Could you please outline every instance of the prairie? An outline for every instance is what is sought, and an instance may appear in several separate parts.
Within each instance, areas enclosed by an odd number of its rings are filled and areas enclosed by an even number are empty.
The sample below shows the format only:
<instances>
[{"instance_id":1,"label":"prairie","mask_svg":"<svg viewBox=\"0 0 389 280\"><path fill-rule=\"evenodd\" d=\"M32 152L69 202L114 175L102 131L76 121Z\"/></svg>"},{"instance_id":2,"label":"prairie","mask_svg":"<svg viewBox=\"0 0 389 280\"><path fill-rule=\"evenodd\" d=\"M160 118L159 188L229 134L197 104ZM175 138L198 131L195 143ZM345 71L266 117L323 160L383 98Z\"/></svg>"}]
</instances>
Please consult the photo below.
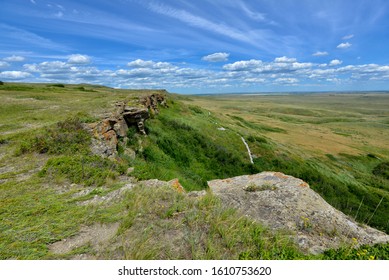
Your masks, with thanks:
<instances>
[{"instance_id":1,"label":"prairie","mask_svg":"<svg viewBox=\"0 0 389 280\"><path fill-rule=\"evenodd\" d=\"M343 94L318 94L271 96L235 95L205 96L189 96L168 94L168 108L161 108L160 114L146 121L145 126L148 136L142 136L133 129L128 130L128 143L118 151L118 160L114 162L92 155L89 147L90 137L80 128L80 124L94 122L111 111L116 101L152 93L152 90L122 90L89 85L33 84L6 83L0 87L0 248L0 259L64 259L79 258L86 255L93 258L166 259L365 259L371 257L387 260L388 244L359 248L347 247L328 251L318 256L305 255L280 233L274 233L242 216L233 209L225 209L216 198L209 193L199 200L193 200L168 188L147 189L136 183L149 179L171 180L177 178L186 190L207 190L207 180L255 173L268 170L280 171L304 180L328 202L358 221L389 232L389 146L389 94L373 93ZM62 240L76 238L83 229L95 230L97 223L111 228L114 238L102 249L91 241L64 253L52 252L52 245ZM94 199L98 201L114 194L127 184L137 185L122 195L124 199L114 204L87 204ZM246 140L253 156L254 165L250 163L246 148L240 137ZM134 159L122 151L128 147L137 153ZM135 167L129 178L126 173L127 167Z\"/></svg>"}]
</instances>

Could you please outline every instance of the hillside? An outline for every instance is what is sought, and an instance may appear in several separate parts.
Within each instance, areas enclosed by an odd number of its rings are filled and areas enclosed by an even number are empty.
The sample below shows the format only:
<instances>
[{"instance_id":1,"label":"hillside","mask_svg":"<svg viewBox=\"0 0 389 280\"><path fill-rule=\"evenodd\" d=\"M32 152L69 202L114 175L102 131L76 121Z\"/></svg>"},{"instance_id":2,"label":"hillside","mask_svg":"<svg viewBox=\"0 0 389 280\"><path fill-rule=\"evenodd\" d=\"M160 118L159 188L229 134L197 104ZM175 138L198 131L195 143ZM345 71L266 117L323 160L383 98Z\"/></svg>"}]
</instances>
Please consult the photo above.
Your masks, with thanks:
<instances>
[{"instance_id":1,"label":"hillside","mask_svg":"<svg viewBox=\"0 0 389 280\"><path fill-rule=\"evenodd\" d=\"M316 258L387 258L387 244L356 248L364 243L348 245L343 249L310 255L298 248L287 234L251 220L235 209L229 208L216 195L197 191L208 190L208 181L267 171L278 171L303 179L329 203L359 221L388 232L389 184L387 175L388 151L383 144L388 138L388 111L384 109L357 107L333 118L335 108L317 110L312 103L304 108L292 108L286 103L276 109L267 99L251 101L231 98L188 97L169 94L163 91L133 90L117 90L104 87L87 85L5 84L0 87L0 94L3 102L0 106L0 155L1 159L0 174L0 259L97 258L160 259L232 259L243 258L275 259ZM345 124L354 131L364 147L350 147L347 153L322 143L319 148L322 153L304 146L303 142L309 146L312 139L298 139L294 133L301 133L307 124L313 130L326 130L328 124ZM124 102L122 114L135 111L136 126L129 125L125 135L119 133L120 114L113 119L118 102ZM95 139L106 140L118 149L109 155L99 154L102 150ZM154 109L144 98L153 95L166 96L165 104ZM372 104L389 104L387 95L367 95ZM366 130L359 130L357 124L364 121L374 139L365 137ZM336 135L345 134L345 127L332 128ZM344 97L340 100L354 102L360 96ZM254 159L252 165L243 138L248 145ZM146 106L147 120L138 125ZM269 110L257 111L257 103ZM321 106L331 99L320 99ZM327 141L334 140L329 132Z\"/></svg>"}]
</instances>

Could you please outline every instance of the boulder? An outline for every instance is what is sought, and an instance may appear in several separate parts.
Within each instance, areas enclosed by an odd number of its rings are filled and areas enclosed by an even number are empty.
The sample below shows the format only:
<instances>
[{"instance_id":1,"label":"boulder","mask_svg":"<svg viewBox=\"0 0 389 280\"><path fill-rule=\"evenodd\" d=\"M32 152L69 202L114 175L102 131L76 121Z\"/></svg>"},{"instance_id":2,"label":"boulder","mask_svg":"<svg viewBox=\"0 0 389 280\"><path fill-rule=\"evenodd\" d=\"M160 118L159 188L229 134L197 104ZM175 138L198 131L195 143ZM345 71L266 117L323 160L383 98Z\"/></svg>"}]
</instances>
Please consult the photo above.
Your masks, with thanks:
<instances>
[{"instance_id":1,"label":"boulder","mask_svg":"<svg viewBox=\"0 0 389 280\"><path fill-rule=\"evenodd\" d=\"M241 176L227 179L209 181L208 184L213 194L220 198L225 206L235 208L244 214L274 230L286 230L303 251L315 254L330 248L336 248L347 243L355 245L370 244L389 242L389 235L365 225L360 225L352 219L331 206L318 194L311 189L307 183L299 179L277 172L263 172L258 174Z\"/></svg>"}]
</instances>

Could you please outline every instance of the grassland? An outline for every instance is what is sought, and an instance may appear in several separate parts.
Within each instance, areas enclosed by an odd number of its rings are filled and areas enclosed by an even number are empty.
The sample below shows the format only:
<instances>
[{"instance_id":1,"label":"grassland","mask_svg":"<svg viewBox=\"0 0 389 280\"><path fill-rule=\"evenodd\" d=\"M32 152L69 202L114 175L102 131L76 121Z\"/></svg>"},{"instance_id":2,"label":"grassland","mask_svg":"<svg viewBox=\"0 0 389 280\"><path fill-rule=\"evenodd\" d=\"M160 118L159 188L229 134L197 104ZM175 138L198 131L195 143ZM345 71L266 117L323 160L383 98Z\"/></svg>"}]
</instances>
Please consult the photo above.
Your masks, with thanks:
<instances>
[{"instance_id":1,"label":"grassland","mask_svg":"<svg viewBox=\"0 0 389 280\"><path fill-rule=\"evenodd\" d=\"M376 93L340 94L307 94L274 96L248 95L192 96L188 98L181 98L183 102L191 106L198 106L209 111L211 115L216 115L228 130L234 131L248 139L254 158L255 167L260 170L277 170L301 178L306 181L332 205L362 222L367 222L389 233L389 218L388 214L389 200L389 179L382 167L389 161L389 106L389 95Z\"/></svg>"},{"instance_id":2,"label":"grassland","mask_svg":"<svg viewBox=\"0 0 389 280\"><path fill-rule=\"evenodd\" d=\"M298 259L302 258L349 259L388 258L388 250L386 245L355 249L347 248L313 257L304 255L281 234L274 234L230 209L225 209L211 193L198 200L193 200L168 188L149 189L138 187L125 194L125 199L115 204L102 206L81 203L96 196L101 198L123 186L122 176L129 165L136 167L133 174L138 180L156 178L167 180L178 178L187 190L207 189L206 180L259 172L263 170L278 170L304 179L331 204L359 220L389 232L389 184L388 171L389 151L385 143L389 143L389 95L379 94L283 96L218 96L208 97L169 95L169 108L161 109L160 114L146 122L147 137L140 136L133 128L128 131L129 145L137 154L135 159L128 157L119 149L120 160L113 162L91 155L89 148L90 137L80 129L81 122L93 122L112 110L115 101L150 93L144 90L120 90L90 85L4 84L0 89L0 180L0 259L68 259L83 253L101 258L165 259ZM107 224L120 223L119 229L111 246L101 251L88 244L65 254L53 254L49 248L54 242L76 236L82 226L89 226L97 223ZM246 139L254 156L254 164L250 164L241 136Z\"/></svg>"}]
</instances>

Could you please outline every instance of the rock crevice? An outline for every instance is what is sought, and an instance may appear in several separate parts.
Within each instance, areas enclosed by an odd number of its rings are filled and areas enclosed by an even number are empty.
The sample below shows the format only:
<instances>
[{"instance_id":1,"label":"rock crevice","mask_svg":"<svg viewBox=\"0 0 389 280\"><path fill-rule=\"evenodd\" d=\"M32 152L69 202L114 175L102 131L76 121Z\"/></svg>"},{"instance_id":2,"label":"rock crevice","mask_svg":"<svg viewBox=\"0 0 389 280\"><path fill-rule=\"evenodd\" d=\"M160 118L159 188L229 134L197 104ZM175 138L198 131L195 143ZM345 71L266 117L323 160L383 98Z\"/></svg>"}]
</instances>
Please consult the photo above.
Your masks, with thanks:
<instances>
[{"instance_id":1,"label":"rock crevice","mask_svg":"<svg viewBox=\"0 0 389 280\"><path fill-rule=\"evenodd\" d=\"M127 134L129 127L134 126L141 135L146 135L145 126L144 124L147 119L159 113L159 106L167 107L166 95L166 91L162 90L152 94L139 97L137 100L131 100L131 102L127 100L121 101L115 103L115 110L102 120L98 122L89 124L84 127L93 135L92 140L91 149L92 153L109 158L116 157L119 140L122 139L126 144L127 138Z\"/></svg>"}]
</instances>

